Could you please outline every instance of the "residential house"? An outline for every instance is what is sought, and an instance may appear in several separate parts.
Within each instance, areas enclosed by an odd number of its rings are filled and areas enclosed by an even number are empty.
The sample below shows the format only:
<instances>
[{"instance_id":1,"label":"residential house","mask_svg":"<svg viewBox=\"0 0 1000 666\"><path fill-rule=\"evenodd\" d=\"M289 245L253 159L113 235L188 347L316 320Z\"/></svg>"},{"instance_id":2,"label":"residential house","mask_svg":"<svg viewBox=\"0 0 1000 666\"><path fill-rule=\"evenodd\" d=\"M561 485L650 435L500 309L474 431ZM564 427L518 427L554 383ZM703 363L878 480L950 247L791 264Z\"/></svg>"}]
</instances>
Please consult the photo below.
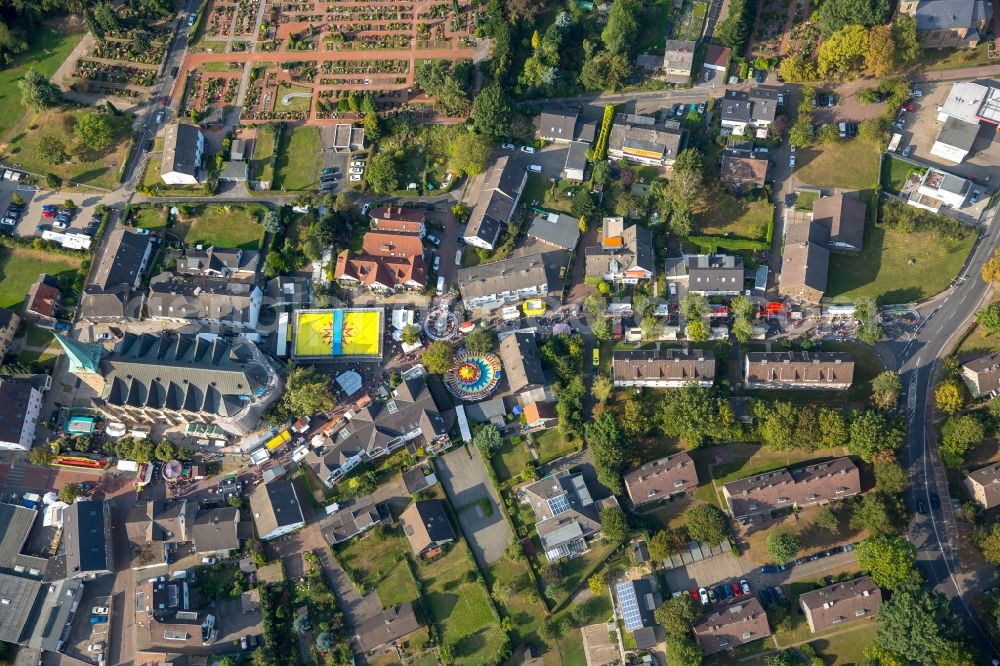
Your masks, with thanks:
<instances>
[{"instance_id":1,"label":"residential house","mask_svg":"<svg viewBox=\"0 0 1000 666\"><path fill-rule=\"evenodd\" d=\"M995 352L968 361L962 365L962 377L969 389L973 397L978 398L985 396L996 396L1000 390L1000 352Z\"/></svg>"},{"instance_id":2,"label":"residential house","mask_svg":"<svg viewBox=\"0 0 1000 666\"><path fill-rule=\"evenodd\" d=\"M705 616L693 628L696 640L703 654L707 656L718 652L731 650L735 648L771 635L766 613L756 597L750 596L729 606L725 605Z\"/></svg>"},{"instance_id":3,"label":"residential house","mask_svg":"<svg viewBox=\"0 0 1000 666\"><path fill-rule=\"evenodd\" d=\"M1000 463L993 463L968 474L963 482L972 500L982 508L988 510L1000 505Z\"/></svg>"},{"instance_id":4,"label":"residential house","mask_svg":"<svg viewBox=\"0 0 1000 666\"><path fill-rule=\"evenodd\" d=\"M21 382L9 379L0 379L0 402L4 407L0 412L0 450L13 450L28 451L32 447L43 402L43 393L37 388L26 382Z\"/></svg>"},{"instance_id":5,"label":"residential house","mask_svg":"<svg viewBox=\"0 0 1000 666\"><path fill-rule=\"evenodd\" d=\"M167 272L150 280L150 288L146 303L148 318L181 322L196 322L207 325L250 330L255 331L258 327L263 295L262 289L252 283L235 281L231 278L225 279L184 279Z\"/></svg>"},{"instance_id":6,"label":"residential house","mask_svg":"<svg viewBox=\"0 0 1000 666\"><path fill-rule=\"evenodd\" d=\"M576 246L580 236L580 224L579 219L563 213L555 212L551 212L543 214L537 214L527 232L527 236L536 240L547 246L563 250L572 251Z\"/></svg>"},{"instance_id":7,"label":"residential house","mask_svg":"<svg viewBox=\"0 0 1000 666\"><path fill-rule=\"evenodd\" d=\"M239 509L227 506L214 508L199 512L194 519L192 538L196 553L214 555L220 557L229 557L230 554L239 550L240 546L239 530L240 516Z\"/></svg>"},{"instance_id":8,"label":"residential house","mask_svg":"<svg viewBox=\"0 0 1000 666\"><path fill-rule=\"evenodd\" d=\"M786 234L779 279L779 293L784 296L809 303L819 303L826 289L830 256L829 237L822 225L807 224L804 228L805 237L796 237L793 233L793 226L786 225Z\"/></svg>"},{"instance_id":9,"label":"residential house","mask_svg":"<svg viewBox=\"0 0 1000 666\"><path fill-rule=\"evenodd\" d=\"M77 578L90 579L114 572L113 544L111 536L112 524L110 504L103 500L85 500L68 505L63 511L62 542L67 578Z\"/></svg>"},{"instance_id":10,"label":"residential house","mask_svg":"<svg viewBox=\"0 0 1000 666\"><path fill-rule=\"evenodd\" d=\"M438 480L431 467L424 465L417 465L403 472L401 476L404 486L408 495L413 495L425 489L433 486L437 484Z\"/></svg>"},{"instance_id":11,"label":"residential house","mask_svg":"<svg viewBox=\"0 0 1000 666\"><path fill-rule=\"evenodd\" d=\"M338 427L315 436L312 443L319 451L307 453L305 461L328 487L332 487L348 472L363 461L387 455L409 443L434 453L449 446L448 429L440 410L423 377L411 377L399 384L388 401L372 401L360 409L348 413L345 422Z\"/></svg>"},{"instance_id":12,"label":"residential house","mask_svg":"<svg viewBox=\"0 0 1000 666\"><path fill-rule=\"evenodd\" d=\"M150 500L132 507L128 512L125 519L125 530L130 546L132 568L140 569L164 564L167 560L167 553L181 544L191 541L192 537L191 527L195 520L196 504L180 499L168 503L164 500Z\"/></svg>"},{"instance_id":13,"label":"residential house","mask_svg":"<svg viewBox=\"0 0 1000 666\"><path fill-rule=\"evenodd\" d=\"M594 141L596 133L596 122L582 120L578 109L555 107L544 107L538 118L538 134L541 139L558 143L579 142L588 145Z\"/></svg>"},{"instance_id":14,"label":"residential house","mask_svg":"<svg viewBox=\"0 0 1000 666\"><path fill-rule=\"evenodd\" d=\"M311 284L310 280L298 277L278 276L268 281L266 285L265 294L271 307L277 310L299 309L306 308L311 304L311 297L310 292Z\"/></svg>"},{"instance_id":15,"label":"residential house","mask_svg":"<svg viewBox=\"0 0 1000 666\"><path fill-rule=\"evenodd\" d=\"M734 296L742 293L744 281L744 266L742 258L732 255L709 254L705 255L695 255L686 257L686 270L688 291L709 296Z\"/></svg>"},{"instance_id":16,"label":"residential house","mask_svg":"<svg viewBox=\"0 0 1000 666\"><path fill-rule=\"evenodd\" d=\"M739 193L747 191L764 186L768 178L770 161L767 154L746 150L726 150L723 152L720 179L720 183L728 190Z\"/></svg>"},{"instance_id":17,"label":"residential house","mask_svg":"<svg viewBox=\"0 0 1000 666\"><path fill-rule=\"evenodd\" d=\"M351 258L349 250L344 250L338 255L334 276L339 281L354 284L361 284L376 292L389 293L404 289L422 289L426 286L427 270L423 255L423 245L419 233L375 230L364 234L362 253Z\"/></svg>"},{"instance_id":18,"label":"residential house","mask_svg":"<svg viewBox=\"0 0 1000 666\"><path fill-rule=\"evenodd\" d=\"M21 322L21 318L13 311L5 308L0 308L0 362L9 353L11 344L16 334Z\"/></svg>"},{"instance_id":19,"label":"residential house","mask_svg":"<svg viewBox=\"0 0 1000 666\"><path fill-rule=\"evenodd\" d=\"M340 508L321 521L321 532L328 543L333 544L341 543L367 531L379 524L386 523L392 519L388 507L383 503L377 503L368 498L363 498L348 507Z\"/></svg>"},{"instance_id":20,"label":"residential house","mask_svg":"<svg viewBox=\"0 0 1000 666\"><path fill-rule=\"evenodd\" d=\"M589 143L574 141L569 144L562 174L565 179L577 182L582 182L585 178L585 173L587 165L587 154L590 147Z\"/></svg>"},{"instance_id":21,"label":"residential house","mask_svg":"<svg viewBox=\"0 0 1000 666\"><path fill-rule=\"evenodd\" d=\"M249 339L217 337L211 340L193 335L165 332L155 335L125 333L109 354L98 345L89 345L57 335L58 340L70 359L70 371L84 381L97 396L91 405L112 420L137 424L180 425L186 423L213 423L231 434L245 434L256 425L263 409L281 393L281 382L277 379L274 365Z\"/></svg>"},{"instance_id":22,"label":"residential house","mask_svg":"<svg viewBox=\"0 0 1000 666\"><path fill-rule=\"evenodd\" d=\"M723 486L723 492L733 518L740 520L757 516L769 516L773 511L826 503L856 495L861 492L860 470L850 458L843 457L834 460L791 470L784 468L756 475L728 483Z\"/></svg>"},{"instance_id":23,"label":"residential house","mask_svg":"<svg viewBox=\"0 0 1000 666\"><path fill-rule=\"evenodd\" d=\"M488 169L483 179L483 184L467 224L464 239L469 245L492 251L496 246L501 233L514 215L527 178L527 172L519 161L511 161L509 156L504 156Z\"/></svg>"},{"instance_id":24,"label":"residential house","mask_svg":"<svg viewBox=\"0 0 1000 666\"><path fill-rule=\"evenodd\" d=\"M690 83L696 47L696 42L690 41L668 39L665 43L665 48L662 56L643 54L637 57L636 64L641 68L657 70L664 72L666 80L671 83Z\"/></svg>"},{"instance_id":25,"label":"residential house","mask_svg":"<svg viewBox=\"0 0 1000 666\"><path fill-rule=\"evenodd\" d=\"M635 225L625 228L623 217L607 217L602 220L603 228L599 246L587 247L585 251L585 277L598 278L615 283L636 284L641 280L655 279L655 256L651 232L643 226Z\"/></svg>"},{"instance_id":26,"label":"residential house","mask_svg":"<svg viewBox=\"0 0 1000 666\"><path fill-rule=\"evenodd\" d=\"M622 619L622 625L625 631L632 633L638 649L651 650L658 642L654 628L656 623L652 612L662 604L657 587L653 585L649 579L643 577L618 583L614 587L614 597L617 603L617 613Z\"/></svg>"},{"instance_id":27,"label":"residential house","mask_svg":"<svg viewBox=\"0 0 1000 666\"><path fill-rule=\"evenodd\" d=\"M932 146L930 154L956 164L963 162L971 151L982 127L978 122L972 123L948 116L940 130Z\"/></svg>"},{"instance_id":28,"label":"residential house","mask_svg":"<svg viewBox=\"0 0 1000 666\"><path fill-rule=\"evenodd\" d=\"M440 546L455 540L456 536L447 514L444 504L441 500L418 500L411 503L398 518L403 531L409 542L414 555L421 557L431 557L440 552Z\"/></svg>"},{"instance_id":29,"label":"residential house","mask_svg":"<svg viewBox=\"0 0 1000 666\"><path fill-rule=\"evenodd\" d=\"M233 248L225 248L210 246L206 248L198 247L186 250L183 255L177 259L174 272L182 275L239 280L254 280L260 268L260 253L256 251Z\"/></svg>"},{"instance_id":30,"label":"residential house","mask_svg":"<svg viewBox=\"0 0 1000 666\"><path fill-rule=\"evenodd\" d=\"M698 487L699 481L693 458L686 452L681 452L646 463L623 474L624 484L630 500L635 507L680 495L693 493Z\"/></svg>"},{"instance_id":31,"label":"residential house","mask_svg":"<svg viewBox=\"0 0 1000 666\"><path fill-rule=\"evenodd\" d=\"M105 246L92 283L85 287L81 300L81 317L90 322L108 321L117 322L127 318L137 317L141 300L136 293L152 255L152 245L149 236L127 231L121 227L116 227L107 237Z\"/></svg>"},{"instance_id":32,"label":"residential house","mask_svg":"<svg viewBox=\"0 0 1000 666\"><path fill-rule=\"evenodd\" d=\"M196 185L203 181L200 173L202 160L206 147L205 137L197 126L185 123L173 123L165 126L163 149L160 171L161 178L166 185Z\"/></svg>"},{"instance_id":33,"label":"residential house","mask_svg":"<svg viewBox=\"0 0 1000 666\"><path fill-rule=\"evenodd\" d=\"M754 130L759 138L766 137L768 129L776 116L778 89L769 87L758 86L748 91L727 89L721 103L721 127L730 134L738 136L745 136L749 130Z\"/></svg>"},{"instance_id":34,"label":"residential house","mask_svg":"<svg viewBox=\"0 0 1000 666\"><path fill-rule=\"evenodd\" d=\"M882 591L868 575L851 580L837 583L815 590L803 593L799 597L799 605L813 634L837 627L842 624L873 618L882 602Z\"/></svg>"},{"instance_id":35,"label":"residential house","mask_svg":"<svg viewBox=\"0 0 1000 666\"><path fill-rule=\"evenodd\" d=\"M458 270L459 289L467 309L495 309L529 298L545 297L552 293L558 293L562 284L562 276L568 261L568 253L560 250L520 256Z\"/></svg>"},{"instance_id":36,"label":"residential house","mask_svg":"<svg viewBox=\"0 0 1000 666\"><path fill-rule=\"evenodd\" d=\"M916 192L912 193L907 203L912 206L934 212L938 212L942 207L957 209L962 207L972 192L973 186L971 181L962 177L933 168L928 168L921 178Z\"/></svg>"},{"instance_id":37,"label":"residential house","mask_svg":"<svg viewBox=\"0 0 1000 666\"><path fill-rule=\"evenodd\" d=\"M725 83L731 57L731 49L713 44L708 44L706 47L703 66L702 80L706 82L720 77Z\"/></svg>"},{"instance_id":38,"label":"residential house","mask_svg":"<svg viewBox=\"0 0 1000 666\"><path fill-rule=\"evenodd\" d=\"M292 480L280 480L269 483L258 485L249 496L250 507L259 538L263 540L271 540L298 530L305 525L305 521L297 491Z\"/></svg>"},{"instance_id":39,"label":"residential house","mask_svg":"<svg viewBox=\"0 0 1000 666\"><path fill-rule=\"evenodd\" d=\"M637 163L658 166L669 166L674 163L681 148L683 133L681 124L675 121L668 121L664 123L657 123L655 118L632 114L616 114L608 138L608 156L613 159L623 159Z\"/></svg>"},{"instance_id":40,"label":"residential house","mask_svg":"<svg viewBox=\"0 0 1000 666\"><path fill-rule=\"evenodd\" d=\"M688 350L673 348L655 349L617 350L613 352L612 369L613 384L617 387L679 388L690 384L709 388L714 384L716 369L716 360L711 350Z\"/></svg>"},{"instance_id":41,"label":"residential house","mask_svg":"<svg viewBox=\"0 0 1000 666\"><path fill-rule=\"evenodd\" d=\"M744 370L744 385L750 389L798 389L843 390L849 389L853 381L854 362L850 354L843 352L804 352L785 351L781 352L750 352L745 355Z\"/></svg>"},{"instance_id":42,"label":"residential house","mask_svg":"<svg viewBox=\"0 0 1000 666\"><path fill-rule=\"evenodd\" d=\"M33 323L41 328L50 329L54 328L59 310L61 306L61 295L56 278L46 274L40 274L38 278L29 289L22 314L22 318Z\"/></svg>"},{"instance_id":43,"label":"residential house","mask_svg":"<svg viewBox=\"0 0 1000 666\"><path fill-rule=\"evenodd\" d=\"M354 629L354 641L362 652L370 652L390 643L400 640L419 629L421 624L417 617L412 602L406 602L401 604L385 609L361 621Z\"/></svg>"},{"instance_id":44,"label":"residential house","mask_svg":"<svg viewBox=\"0 0 1000 666\"><path fill-rule=\"evenodd\" d=\"M532 401L524 405L522 413L524 424L524 428L528 430L543 429L547 429L556 425L557 421L557 414L553 402Z\"/></svg>"},{"instance_id":45,"label":"residential house","mask_svg":"<svg viewBox=\"0 0 1000 666\"><path fill-rule=\"evenodd\" d=\"M416 209L389 206L369 209L368 215L371 221L371 226L373 230L398 233L415 234L422 239L426 236L426 212L422 209Z\"/></svg>"},{"instance_id":46,"label":"residential house","mask_svg":"<svg viewBox=\"0 0 1000 666\"><path fill-rule=\"evenodd\" d=\"M899 12L913 17L916 21L918 34L922 48L971 48L977 45L982 35L990 31L990 24L993 8L988 0L900 0Z\"/></svg>"},{"instance_id":47,"label":"residential house","mask_svg":"<svg viewBox=\"0 0 1000 666\"><path fill-rule=\"evenodd\" d=\"M815 200L813 205L812 224L822 226L826 232L829 248L835 251L860 252L863 245L866 220L866 204L854 195L845 195L842 191L830 196L821 197Z\"/></svg>"},{"instance_id":48,"label":"residential house","mask_svg":"<svg viewBox=\"0 0 1000 666\"><path fill-rule=\"evenodd\" d=\"M604 507L617 506L617 502L613 496L605 500L594 502L581 472L572 474L568 471L563 471L519 489L518 495L522 503L530 505L536 516L536 530L548 561L556 561L566 557L574 558L588 550L592 541L601 536L599 514Z\"/></svg>"},{"instance_id":49,"label":"residential house","mask_svg":"<svg viewBox=\"0 0 1000 666\"><path fill-rule=\"evenodd\" d=\"M518 393L542 387L547 384L536 342L534 333L526 331L516 331L500 340L499 346L499 355L501 359L505 375L512 393Z\"/></svg>"},{"instance_id":50,"label":"residential house","mask_svg":"<svg viewBox=\"0 0 1000 666\"><path fill-rule=\"evenodd\" d=\"M169 578L159 575L136 583L134 601L130 599L130 609L134 609L137 650L144 651L152 649L171 650L200 647L214 643L218 638L219 629L214 615L196 607L198 597L191 592L186 578Z\"/></svg>"},{"instance_id":51,"label":"residential house","mask_svg":"<svg viewBox=\"0 0 1000 666\"><path fill-rule=\"evenodd\" d=\"M11 573L19 573L34 576L49 576L48 568L50 551L50 542L39 542L29 539L37 521L45 522L45 515L34 508L19 505L0 502L0 571Z\"/></svg>"}]
</instances>

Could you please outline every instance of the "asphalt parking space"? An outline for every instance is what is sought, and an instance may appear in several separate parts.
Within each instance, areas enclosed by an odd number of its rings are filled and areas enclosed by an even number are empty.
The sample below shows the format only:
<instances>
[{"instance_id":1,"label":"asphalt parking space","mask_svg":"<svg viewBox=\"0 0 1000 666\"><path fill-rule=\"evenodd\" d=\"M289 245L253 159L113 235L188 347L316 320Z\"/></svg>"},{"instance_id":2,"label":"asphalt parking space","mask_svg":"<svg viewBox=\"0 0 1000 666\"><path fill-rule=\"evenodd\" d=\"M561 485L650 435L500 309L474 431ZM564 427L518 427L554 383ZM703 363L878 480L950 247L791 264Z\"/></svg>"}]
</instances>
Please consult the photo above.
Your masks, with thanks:
<instances>
[{"instance_id":1,"label":"asphalt parking space","mask_svg":"<svg viewBox=\"0 0 1000 666\"><path fill-rule=\"evenodd\" d=\"M531 165L537 165L541 167L541 176L548 178L560 178L566 159L569 144L553 143L534 153L526 153L519 151L501 150L500 155L509 155L513 164L518 164L526 169Z\"/></svg>"},{"instance_id":2,"label":"asphalt parking space","mask_svg":"<svg viewBox=\"0 0 1000 666\"><path fill-rule=\"evenodd\" d=\"M664 573L670 591L688 590L692 587L713 586L723 581L738 581L744 573L740 560L728 552L723 554L670 570Z\"/></svg>"},{"instance_id":3,"label":"asphalt parking space","mask_svg":"<svg viewBox=\"0 0 1000 666\"><path fill-rule=\"evenodd\" d=\"M41 235L35 228L40 225L44 225L56 231L66 231L73 230L81 232L87 227L93 217L96 206L101 203L104 195L96 194L87 194L83 195L79 192L53 191L17 191L27 203L27 209L15 229L15 234L24 237L31 237ZM72 200L76 205L77 209L70 222L68 229L62 230L55 229L52 219L43 217L42 208L46 205L53 205L62 208L67 200Z\"/></svg>"}]
</instances>

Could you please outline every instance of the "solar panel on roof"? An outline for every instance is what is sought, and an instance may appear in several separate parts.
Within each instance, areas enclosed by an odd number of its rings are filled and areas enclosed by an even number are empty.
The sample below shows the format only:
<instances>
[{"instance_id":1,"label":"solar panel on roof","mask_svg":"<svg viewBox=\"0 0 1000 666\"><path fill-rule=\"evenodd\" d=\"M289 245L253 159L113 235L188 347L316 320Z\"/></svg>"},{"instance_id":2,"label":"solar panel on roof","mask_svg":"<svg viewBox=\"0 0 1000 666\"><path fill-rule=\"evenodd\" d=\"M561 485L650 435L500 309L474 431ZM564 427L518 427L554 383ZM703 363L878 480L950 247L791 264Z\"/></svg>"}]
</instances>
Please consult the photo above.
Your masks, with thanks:
<instances>
[{"instance_id":1,"label":"solar panel on roof","mask_svg":"<svg viewBox=\"0 0 1000 666\"><path fill-rule=\"evenodd\" d=\"M630 582L619 583L616 587L616 591L623 619L625 629L629 631L633 631L643 626L643 620L636 596L634 585Z\"/></svg>"},{"instance_id":2,"label":"solar panel on roof","mask_svg":"<svg viewBox=\"0 0 1000 666\"><path fill-rule=\"evenodd\" d=\"M564 494L557 497L547 500L548 505L553 517L570 510L570 505L566 495Z\"/></svg>"}]
</instances>

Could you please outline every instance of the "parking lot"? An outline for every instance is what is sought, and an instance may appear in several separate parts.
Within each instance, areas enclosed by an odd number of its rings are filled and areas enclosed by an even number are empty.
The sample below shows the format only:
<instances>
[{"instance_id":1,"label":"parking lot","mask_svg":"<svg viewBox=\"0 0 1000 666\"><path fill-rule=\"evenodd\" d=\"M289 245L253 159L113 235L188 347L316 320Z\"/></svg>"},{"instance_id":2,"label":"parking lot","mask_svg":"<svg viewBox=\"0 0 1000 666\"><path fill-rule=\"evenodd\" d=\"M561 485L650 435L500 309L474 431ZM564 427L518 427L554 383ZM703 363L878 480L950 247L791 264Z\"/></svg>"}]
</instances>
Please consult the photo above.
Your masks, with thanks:
<instances>
[{"instance_id":1,"label":"parking lot","mask_svg":"<svg viewBox=\"0 0 1000 666\"><path fill-rule=\"evenodd\" d=\"M89 582L85 587L80 607L74 616L66 651L72 656L85 661L94 662L98 653L108 654L111 622L115 622L114 612L121 609L113 609L110 596L113 580L112 576ZM92 618L103 618L107 621L92 623ZM106 611L98 614L93 610Z\"/></svg>"},{"instance_id":2,"label":"parking lot","mask_svg":"<svg viewBox=\"0 0 1000 666\"><path fill-rule=\"evenodd\" d=\"M36 228L41 224L58 231L53 224L54 220L43 217L43 206L52 205L62 208L67 200L72 200L77 207L67 230L83 231L88 225L93 216L95 207L102 201L102 194L82 194L78 191L74 192L37 190L33 187L20 185L10 181L1 181L0 186L0 206L5 211L15 192L25 201L26 209L14 229L14 234L21 237L30 237L41 236Z\"/></svg>"}]
</instances>

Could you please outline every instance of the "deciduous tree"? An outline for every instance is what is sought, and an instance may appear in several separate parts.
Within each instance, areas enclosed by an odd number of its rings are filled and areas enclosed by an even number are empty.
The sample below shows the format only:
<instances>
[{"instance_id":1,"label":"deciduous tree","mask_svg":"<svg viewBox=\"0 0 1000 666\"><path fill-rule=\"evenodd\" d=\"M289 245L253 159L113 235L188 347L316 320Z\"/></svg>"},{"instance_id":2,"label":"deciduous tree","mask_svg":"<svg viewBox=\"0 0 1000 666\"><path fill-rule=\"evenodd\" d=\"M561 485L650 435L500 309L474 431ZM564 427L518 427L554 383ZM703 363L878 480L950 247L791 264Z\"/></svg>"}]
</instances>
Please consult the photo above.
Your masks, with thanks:
<instances>
[{"instance_id":1,"label":"deciduous tree","mask_svg":"<svg viewBox=\"0 0 1000 666\"><path fill-rule=\"evenodd\" d=\"M78 116L73 129L75 137L80 144L91 150L98 151L103 150L111 146L114 140L114 135L112 125L107 115L99 113L86 113Z\"/></svg>"},{"instance_id":2,"label":"deciduous tree","mask_svg":"<svg viewBox=\"0 0 1000 666\"><path fill-rule=\"evenodd\" d=\"M790 561L794 558L800 547L800 542L798 536L790 532L783 531L770 534L767 539L767 551L772 560L778 565L782 565Z\"/></svg>"},{"instance_id":3,"label":"deciduous tree","mask_svg":"<svg viewBox=\"0 0 1000 666\"><path fill-rule=\"evenodd\" d=\"M37 148L37 153L39 158L49 164L56 165L66 162L69 158L65 145L61 138L53 134L45 134L40 138Z\"/></svg>"},{"instance_id":4,"label":"deciduous tree","mask_svg":"<svg viewBox=\"0 0 1000 666\"><path fill-rule=\"evenodd\" d=\"M818 416L820 435L820 448L832 448L842 446L846 444L849 438L849 431L847 423L841 411L837 409L824 407L820 409Z\"/></svg>"},{"instance_id":5,"label":"deciduous tree","mask_svg":"<svg viewBox=\"0 0 1000 666\"><path fill-rule=\"evenodd\" d=\"M893 536L874 536L863 540L857 545L855 551L859 568L868 573L879 586L891 590L908 583L919 581L921 577L916 566L916 550L914 545L904 539Z\"/></svg>"},{"instance_id":6,"label":"deciduous tree","mask_svg":"<svg viewBox=\"0 0 1000 666\"><path fill-rule=\"evenodd\" d=\"M898 495L905 491L909 484L908 476L905 471L898 463L893 460L886 460L882 461L876 460L873 466L876 486L877 491L891 495Z\"/></svg>"},{"instance_id":7,"label":"deciduous tree","mask_svg":"<svg viewBox=\"0 0 1000 666\"><path fill-rule=\"evenodd\" d=\"M684 518L689 537L693 540L700 541L713 545L721 542L727 538L730 532L731 525L728 517L714 505L706 503L694 506L686 511Z\"/></svg>"},{"instance_id":8,"label":"deciduous tree","mask_svg":"<svg viewBox=\"0 0 1000 666\"><path fill-rule=\"evenodd\" d=\"M315 368L302 366L295 366L290 369L281 403L288 417L310 416L332 410L336 405L336 400L332 391L330 379L316 372Z\"/></svg>"},{"instance_id":9,"label":"deciduous tree","mask_svg":"<svg viewBox=\"0 0 1000 666\"><path fill-rule=\"evenodd\" d=\"M474 435L473 440L477 447L488 457L501 448L503 444L503 439L501 434L497 427L490 422L479 427Z\"/></svg>"},{"instance_id":10,"label":"deciduous tree","mask_svg":"<svg viewBox=\"0 0 1000 666\"><path fill-rule=\"evenodd\" d=\"M941 442L940 447L942 459L946 466L953 468L958 468L962 466L969 451L984 440L986 433L983 423L975 416L967 415L963 416L952 416L947 419L941 429Z\"/></svg>"},{"instance_id":11,"label":"deciduous tree","mask_svg":"<svg viewBox=\"0 0 1000 666\"><path fill-rule=\"evenodd\" d=\"M866 56L869 52L869 32L861 25L846 25L836 31L821 43L817 53L818 72L821 77L825 79L852 74L858 74L864 65Z\"/></svg>"},{"instance_id":12,"label":"deciduous tree","mask_svg":"<svg viewBox=\"0 0 1000 666\"><path fill-rule=\"evenodd\" d=\"M691 596L685 593L667 600L660 606L654 610L654 618L657 624L662 626L669 640L684 636L690 633L696 620L701 616L701 609Z\"/></svg>"},{"instance_id":13,"label":"deciduous tree","mask_svg":"<svg viewBox=\"0 0 1000 666\"><path fill-rule=\"evenodd\" d=\"M492 352L495 342L495 335L492 330L480 328L466 335L464 342L465 345L468 350L476 354L484 354Z\"/></svg>"},{"instance_id":14,"label":"deciduous tree","mask_svg":"<svg viewBox=\"0 0 1000 666\"><path fill-rule=\"evenodd\" d=\"M902 389L900 378L896 373L887 370L876 376L872 383L872 401L875 407L883 411L887 411L895 407L900 393Z\"/></svg>"},{"instance_id":15,"label":"deciduous tree","mask_svg":"<svg viewBox=\"0 0 1000 666\"><path fill-rule=\"evenodd\" d=\"M614 544L620 544L624 543L628 535L628 525L624 514L619 508L612 506L601 511L599 516L603 538L606 542Z\"/></svg>"},{"instance_id":16,"label":"deciduous tree","mask_svg":"<svg viewBox=\"0 0 1000 666\"><path fill-rule=\"evenodd\" d=\"M18 87L21 94L22 103L33 110L39 112L45 109L59 105L63 98L58 88L46 77L33 68L29 68L18 82Z\"/></svg>"},{"instance_id":17,"label":"deciduous tree","mask_svg":"<svg viewBox=\"0 0 1000 666\"><path fill-rule=\"evenodd\" d=\"M979 310L975 313L975 318L979 325L983 327L992 333L1000 332L1000 303L993 303Z\"/></svg>"},{"instance_id":18,"label":"deciduous tree","mask_svg":"<svg viewBox=\"0 0 1000 666\"><path fill-rule=\"evenodd\" d=\"M624 460L624 453L629 440L619 426L615 417L608 411L604 411L592 422L585 425L585 439L590 450L597 473L598 480L615 494L620 494L623 489L620 473Z\"/></svg>"},{"instance_id":19,"label":"deciduous tree","mask_svg":"<svg viewBox=\"0 0 1000 666\"><path fill-rule=\"evenodd\" d=\"M631 437L638 437L645 436L649 431L651 427L651 420L647 412L647 408L639 401L633 398L629 398L625 403L623 410L622 429Z\"/></svg>"},{"instance_id":20,"label":"deciduous tree","mask_svg":"<svg viewBox=\"0 0 1000 666\"><path fill-rule=\"evenodd\" d=\"M367 182L372 188L375 193L382 194L398 189L399 185L399 173L396 159L394 155L387 152L380 152L369 160L365 176Z\"/></svg>"},{"instance_id":21,"label":"deciduous tree","mask_svg":"<svg viewBox=\"0 0 1000 666\"><path fill-rule=\"evenodd\" d=\"M77 483L65 483L60 489L58 493L59 499L66 504L71 504L75 502L77 498L83 495L83 490L81 485Z\"/></svg>"},{"instance_id":22,"label":"deciduous tree","mask_svg":"<svg viewBox=\"0 0 1000 666\"><path fill-rule=\"evenodd\" d=\"M614 388L611 378L605 375L600 375L593 380L591 390L592 394L599 403L606 403L612 395Z\"/></svg>"},{"instance_id":23,"label":"deciduous tree","mask_svg":"<svg viewBox=\"0 0 1000 666\"><path fill-rule=\"evenodd\" d=\"M855 503L851 517L850 523L851 529L868 529L873 535L893 534L898 533L900 528L902 509L897 500L879 492L871 492L863 495L860 502Z\"/></svg>"},{"instance_id":24,"label":"deciduous tree","mask_svg":"<svg viewBox=\"0 0 1000 666\"><path fill-rule=\"evenodd\" d=\"M471 177L477 175L485 170L493 144L486 136L463 130L458 130L449 147L449 165Z\"/></svg>"},{"instance_id":25,"label":"deciduous tree","mask_svg":"<svg viewBox=\"0 0 1000 666\"><path fill-rule=\"evenodd\" d=\"M898 450L903 443L904 433L898 426L892 423L884 415L871 411L865 411L855 414L850 424L848 447L851 453L860 457L867 462L871 462L878 453Z\"/></svg>"},{"instance_id":26,"label":"deciduous tree","mask_svg":"<svg viewBox=\"0 0 1000 666\"><path fill-rule=\"evenodd\" d=\"M630 53L635 47L634 40L638 32L640 19L642 12L642 3L638 0L614 0L608 15L608 19L604 29L601 34L601 38L609 52L616 54L623 54Z\"/></svg>"},{"instance_id":27,"label":"deciduous tree","mask_svg":"<svg viewBox=\"0 0 1000 666\"><path fill-rule=\"evenodd\" d=\"M877 625L873 640L876 644L910 662L926 664L929 657L943 651L951 641L959 637L960 628L944 596L917 584L907 583L896 587L887 601L883 601L876 615Z\"/></svg>"},{"instance_id":28,"label":"deciduous tree","mask_svg":"<svg viewBox=\"0 0 1000 666\"><path fill-rule=\"evenodd\" d=\"M892 32L892 28L888 25L879 25L872 28L868 37L868 47L865 60L868 69L874 77L884 77L892 71L896 63L895 52L895 42Z\"/></svg>"},{"instance_id":29,"label":"deciduous tree","mask_svg":"<svg viewBox=\"0 0 1000 666\"><path fill-rule=\"evenodd\" d=\"M838 30L847 25L852 24L868 27L886 23L892 10L892 4L887 0L826 0L814 16L825 35L831 35Z\"/></svg>"},{"instance_id":30,"label":"deciduous tree","mask_svg":"<svg viewBox=\"0 0 1000 666\"><path fill-rule=\"evenodd\" d=\"M454 346L448 341L444 340L441 340L430 343L423 353L423 361L427 371L433 374L442 374L454 365Z\"/></svg>"},{"instance_id":31,"label":"deciduous tree","mask_svg":"<svg viewBox=\"0 0 1000 666\"><path fill-rule=\"evenodd\" d=\"M511 104L507 96L496 82L483 88L473 101L472 118L477 131L491 139L501 136L509 131L513 112Z\"/></svg>"},{"instance_id":32,"label":"deciduous tree","mask_svg":"<svg viewBox=\"0 0 1000 666\"><path fill-rule=\"evenodd\" d=\"M940 383L935 390L935 402L938 409L947 414L954 414L961 410L965 403L965 399L961 389L957 381L950 379Z\"/></svg>"}]
</instances>

